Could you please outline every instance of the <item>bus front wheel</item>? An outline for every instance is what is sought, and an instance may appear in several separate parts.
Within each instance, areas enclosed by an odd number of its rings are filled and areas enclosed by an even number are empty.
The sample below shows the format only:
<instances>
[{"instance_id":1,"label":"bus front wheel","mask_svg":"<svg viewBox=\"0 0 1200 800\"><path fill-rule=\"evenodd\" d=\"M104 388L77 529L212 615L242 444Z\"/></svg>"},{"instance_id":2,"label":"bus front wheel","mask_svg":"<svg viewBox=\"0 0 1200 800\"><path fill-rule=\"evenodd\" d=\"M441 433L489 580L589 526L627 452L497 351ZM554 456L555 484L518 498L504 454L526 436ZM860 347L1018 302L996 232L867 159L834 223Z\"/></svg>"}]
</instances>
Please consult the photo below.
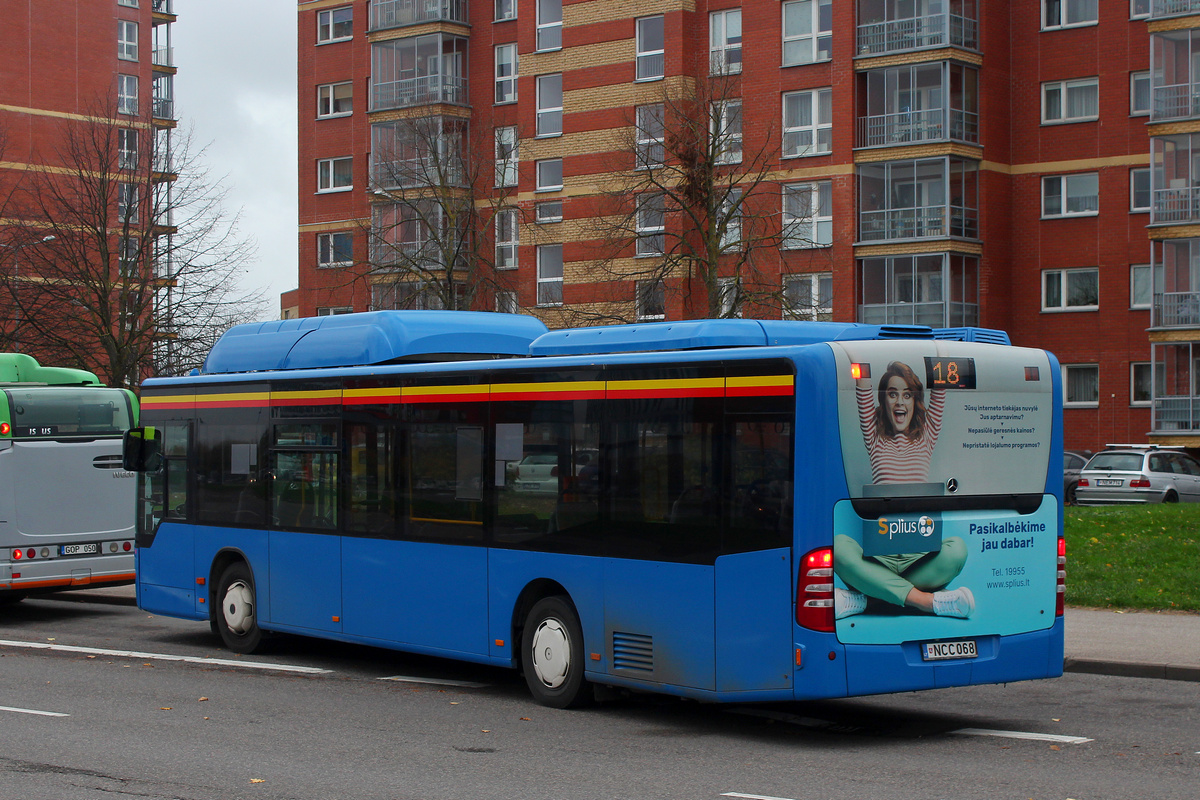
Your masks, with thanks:
<instances>
[{"instance_id":1,"label":"bus front wheel","mask_svg":"<svg viewBox=\"0 0 1200 800\"><path fill-rule=\"evenodd\" d=\"M538 601L529 612L522 634L522 665L526 681L534 697L540 704L555 708L570 708L585 705L591 700L590 686L584 678L584 654L582 630L577 614L571 604L565 597L551 596Z\"/></svg>"},{"instance_id":2,"label":"bus front wheel","mask_svg":"<svg viewBox=\"0 0 1200 800\"><path fill-rule=\"evenodd\" d=\"M231 564L223 571L218 583L216 597L219 603L212 619L214 629L229 649L238 653L252 653L261 645L263 633L257 624L255 591L252 575L247 565L240 561Z\"/></svg>"}]
</instances>

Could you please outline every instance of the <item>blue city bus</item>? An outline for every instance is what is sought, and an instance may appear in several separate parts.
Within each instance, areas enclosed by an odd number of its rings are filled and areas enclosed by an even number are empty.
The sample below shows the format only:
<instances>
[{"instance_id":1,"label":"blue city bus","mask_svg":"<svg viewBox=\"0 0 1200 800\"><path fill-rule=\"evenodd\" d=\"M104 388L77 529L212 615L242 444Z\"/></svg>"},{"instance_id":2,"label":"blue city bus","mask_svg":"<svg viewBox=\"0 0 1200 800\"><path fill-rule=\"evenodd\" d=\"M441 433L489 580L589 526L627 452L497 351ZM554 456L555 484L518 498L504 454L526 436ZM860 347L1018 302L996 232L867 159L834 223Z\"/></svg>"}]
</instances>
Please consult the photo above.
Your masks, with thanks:
<instances>
[{"instance_id":1,"label":"blue city bus","mask_svg":"<svg viewBox=\"0 0 1200 800\"><path fill-rule=\"evenodd\" d=\"M1062 418L1060 368L1049 352L1011 346L1005 333L983 329L752 320L699 320L549 331L532 317L476 312L390 311L238 326L224 335L196 374L148 380L142 387L141 426L126 437L125 465L140 472L136 588L138 606L147 612L207 622L231 651L253 652L269 631L299 634L521 669L536 700L552 707L580 706L606 686L725 702L827 698L1053 677L1063 666Z\"/></svg>"}]
</instances>

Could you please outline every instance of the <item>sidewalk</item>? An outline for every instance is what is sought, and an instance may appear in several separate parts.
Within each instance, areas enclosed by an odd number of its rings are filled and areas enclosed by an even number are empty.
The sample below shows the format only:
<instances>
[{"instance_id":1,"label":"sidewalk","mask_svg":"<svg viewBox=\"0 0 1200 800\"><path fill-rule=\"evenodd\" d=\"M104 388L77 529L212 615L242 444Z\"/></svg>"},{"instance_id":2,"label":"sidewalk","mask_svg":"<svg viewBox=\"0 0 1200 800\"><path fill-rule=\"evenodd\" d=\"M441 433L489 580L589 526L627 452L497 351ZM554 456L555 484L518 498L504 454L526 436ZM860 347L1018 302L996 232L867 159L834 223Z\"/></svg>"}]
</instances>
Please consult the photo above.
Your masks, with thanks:
<instances>
[{"instance_id":1,"label":"sidewalk","mask_svg":"<svg viewBox=\"0 0 1200 800\"><path fill-rule=\"evenodd\" d=\"M1192 681L1200 681L1200 614L1176 612L1123 612L1070 608L1066 612L1065 671L1070 672ZM133 586L65 592L58 597L83 602L135 605Z\"/></svg>"},{"instance_id":2,"label":"sidewalk","mask_svg":"<svg viewBox=\"0 0 1200 800\"><path fill-rule=\"evenodd\" d=\"M1065 671L1072 672L1196 681L1200 681L1200 615L1180 612L1112 611L1068 608L1066 612Z\"/></svg>"}]
</instances>

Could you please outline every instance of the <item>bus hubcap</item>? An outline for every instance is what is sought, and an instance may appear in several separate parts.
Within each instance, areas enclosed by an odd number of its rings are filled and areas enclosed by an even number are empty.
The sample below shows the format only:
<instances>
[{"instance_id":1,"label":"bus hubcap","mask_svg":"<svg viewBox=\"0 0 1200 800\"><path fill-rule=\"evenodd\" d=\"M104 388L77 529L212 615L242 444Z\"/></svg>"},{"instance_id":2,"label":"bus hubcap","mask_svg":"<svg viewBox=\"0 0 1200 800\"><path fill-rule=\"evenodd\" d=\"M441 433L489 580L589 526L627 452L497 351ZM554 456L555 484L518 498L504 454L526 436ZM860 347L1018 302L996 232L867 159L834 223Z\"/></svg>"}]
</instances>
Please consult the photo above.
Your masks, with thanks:
<instances>
[{"instance_id":1,"label":"bus hubcap","mask_svg":"<svg viewBox=\"0 0 1200 800\"><path fill-rule=\"evenodd\" d=\"M229 630L236 634L244 634L252 627L254 616L253 595L249 587L244 582L238 581L229 586L224 597L223 607L224 619Z\"/></svg>"},{"instance_id":2,"label":"bus hubcap","mask_svg":"<svg viewBox=\"0 0 1200 800\"><path fill-rule=\"evenodd\" d=\"M553 689L560 687L564 683L570 664L570 640L565 629L558 620L548 619L540 624L534 634L531 645L534 670L539 680L547 687Z\"/></svg>"}]
</instances>

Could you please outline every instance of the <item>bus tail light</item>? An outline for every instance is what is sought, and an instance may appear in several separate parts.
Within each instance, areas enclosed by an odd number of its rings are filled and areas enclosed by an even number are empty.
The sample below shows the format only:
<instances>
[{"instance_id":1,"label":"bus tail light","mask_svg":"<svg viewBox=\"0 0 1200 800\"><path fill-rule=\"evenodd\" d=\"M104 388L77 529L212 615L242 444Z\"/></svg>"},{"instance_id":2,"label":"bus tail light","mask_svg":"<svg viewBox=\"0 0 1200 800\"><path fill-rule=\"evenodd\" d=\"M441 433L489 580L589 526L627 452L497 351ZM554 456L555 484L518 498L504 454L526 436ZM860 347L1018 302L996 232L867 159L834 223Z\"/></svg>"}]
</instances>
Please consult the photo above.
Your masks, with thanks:
<instances>
[{"instance_id":1,"label":"bus tail light","mask_svg":"<svg viewBox=\"0 0 1200 800\"><path fill-rule=\"evenodd\" d=\"M1065 573L1066 551L1065 537L1059 537L1057 548L1057 581L1056 592L1057 590L1055 616L1063 616L1064 612L1065 596Z\"/></svg>"},{"instance_id":2,"label":"bus tail light","mask_svg":"<svg viewBox=\"0 0 1200 800\"><path fill-rule=\"evenodd\" d=\"M833 556L831 548L820 548L807 553L802 560L797 588L796 611L796 621L801 626L815 631L831 632L835 630L833 570L832 565Z\"/></svg>"},{"instance_id":3,"label":"bus tail light","mask_svg":"<svg viewBox=\"0 0 1200 800\"><path fill-rule=\"evenodd\" d=\"M12 560L17 561L22 559L24 555L23 551L19 549L13 549L11 555Z\"/></svg>"}]
</instances>

